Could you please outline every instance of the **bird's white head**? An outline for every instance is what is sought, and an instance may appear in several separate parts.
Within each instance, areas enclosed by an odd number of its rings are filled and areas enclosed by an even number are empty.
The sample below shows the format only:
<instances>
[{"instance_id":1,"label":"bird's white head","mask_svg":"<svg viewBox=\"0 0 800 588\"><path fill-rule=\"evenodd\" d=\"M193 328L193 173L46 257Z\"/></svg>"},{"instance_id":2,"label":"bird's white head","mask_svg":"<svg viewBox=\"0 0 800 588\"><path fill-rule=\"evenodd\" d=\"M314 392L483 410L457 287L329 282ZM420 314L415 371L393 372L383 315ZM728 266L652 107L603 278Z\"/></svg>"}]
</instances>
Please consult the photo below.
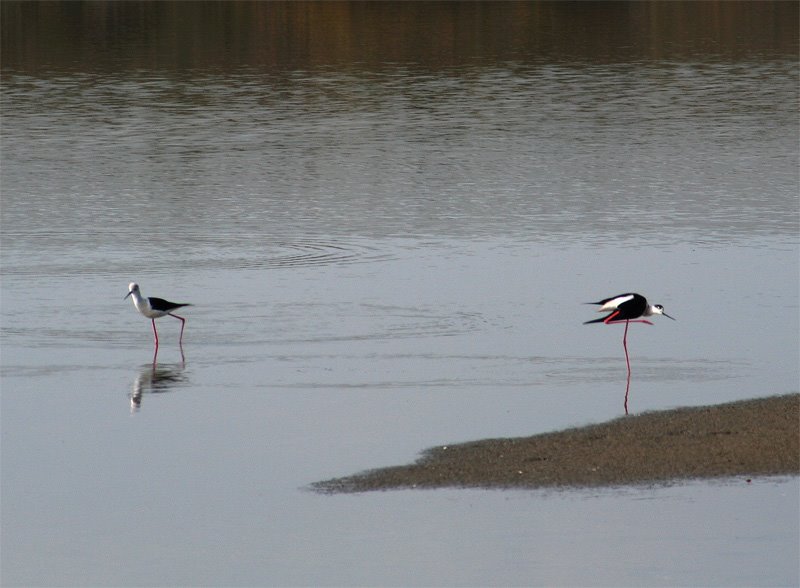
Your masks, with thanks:
<instances>
[{"instance_id":1,"label":"bird's white head","mask_svg":"<svg viewBox=\"0 0 800 588\"><path fill-rule=\"evenodd\" d=\"M657 314L665 316L673 320L677 320L672 317L664 312L664 308L661 304L656 304L651 307L652 314Z\"/></svg>"},{"instance_id":2,"label":"bird's white head","mask_svg":"<svg viewBox=\"0 0 800 588\"><path fill-rule=\"evenodd\" d=\"M133 282L129 283L129 291L127 295L126 294L125 299L135 293L139 294L139 286L136 282Z\"/></svg>"}]
</instances>

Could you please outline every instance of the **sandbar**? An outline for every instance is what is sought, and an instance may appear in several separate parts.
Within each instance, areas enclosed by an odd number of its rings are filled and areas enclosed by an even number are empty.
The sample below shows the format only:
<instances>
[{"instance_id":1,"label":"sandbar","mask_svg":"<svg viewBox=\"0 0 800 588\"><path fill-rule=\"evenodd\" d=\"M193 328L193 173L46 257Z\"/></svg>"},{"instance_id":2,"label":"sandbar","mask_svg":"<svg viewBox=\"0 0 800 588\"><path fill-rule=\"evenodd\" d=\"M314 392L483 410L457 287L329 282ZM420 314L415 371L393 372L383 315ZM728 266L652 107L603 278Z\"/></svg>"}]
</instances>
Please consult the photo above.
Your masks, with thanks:
<instances>
[{"instance_id":1,"label":"sandbar","mask_svg":"<svg viewBox=\"0 0 800 588\"><path fill-rule=\"evenodd\" d=\"M800 474L800 393L709 406L673 409L617 418L608 422L519 438L502 438L439 446L424 451L415 463L382 468L312 484L312 490L330 493L416 488L507 488L512 489L563 488L667 484L678 480L737 477L747 481L759 477Z\"/></svg>"}]
</instances>

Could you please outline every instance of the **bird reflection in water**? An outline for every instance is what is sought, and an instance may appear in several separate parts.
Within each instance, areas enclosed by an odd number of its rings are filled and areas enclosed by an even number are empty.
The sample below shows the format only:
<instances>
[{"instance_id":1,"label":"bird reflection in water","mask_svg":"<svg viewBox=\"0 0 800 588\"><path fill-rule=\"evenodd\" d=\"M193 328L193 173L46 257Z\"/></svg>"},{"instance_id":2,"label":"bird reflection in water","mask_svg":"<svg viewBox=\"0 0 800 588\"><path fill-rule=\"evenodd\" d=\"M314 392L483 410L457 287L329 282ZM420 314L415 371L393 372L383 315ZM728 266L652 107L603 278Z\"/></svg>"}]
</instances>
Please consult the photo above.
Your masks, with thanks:
<instances>
[{"instance_id":1,"label":"bird reflection in water","mask_svg":"<svg viewBox=\"0 0 800 588\"><path fill-rule=\"evenodd\" d=\"M141 406L143 395L169 392L175 387L185 382L186 378L184 372L185 364L164 364L158 365L154 363L143 366L133 383L130 395L130 409L132 414L138 412Z\"/></svg>"}]
</instances>

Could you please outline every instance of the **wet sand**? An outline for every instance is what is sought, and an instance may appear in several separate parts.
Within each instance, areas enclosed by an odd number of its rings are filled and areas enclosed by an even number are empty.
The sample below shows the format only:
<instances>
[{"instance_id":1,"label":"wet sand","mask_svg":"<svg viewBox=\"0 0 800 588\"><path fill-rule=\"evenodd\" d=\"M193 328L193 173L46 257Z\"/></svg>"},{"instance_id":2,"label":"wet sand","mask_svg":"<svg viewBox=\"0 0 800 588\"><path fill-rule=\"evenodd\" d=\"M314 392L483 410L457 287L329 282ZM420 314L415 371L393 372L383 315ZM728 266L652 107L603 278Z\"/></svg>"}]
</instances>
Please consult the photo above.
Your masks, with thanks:
<instances>
[{"instance_id":1,"label":"wet sand","mask_svg":"<svg viewBox=\"0 0 800 588\"><path fill-rule=\"evenodd\" d=\"M314 483L311 488L321 492L357 492L406 488L468 487L493 488L593 487L668 483L676 480L740 476L746 479L757 477L800 474L800 393L705 407L683 408L623 417L604 423L523 438L491 439L429 449L413 464L372 470L351 476Z\"/></svg>"}]
</instances>

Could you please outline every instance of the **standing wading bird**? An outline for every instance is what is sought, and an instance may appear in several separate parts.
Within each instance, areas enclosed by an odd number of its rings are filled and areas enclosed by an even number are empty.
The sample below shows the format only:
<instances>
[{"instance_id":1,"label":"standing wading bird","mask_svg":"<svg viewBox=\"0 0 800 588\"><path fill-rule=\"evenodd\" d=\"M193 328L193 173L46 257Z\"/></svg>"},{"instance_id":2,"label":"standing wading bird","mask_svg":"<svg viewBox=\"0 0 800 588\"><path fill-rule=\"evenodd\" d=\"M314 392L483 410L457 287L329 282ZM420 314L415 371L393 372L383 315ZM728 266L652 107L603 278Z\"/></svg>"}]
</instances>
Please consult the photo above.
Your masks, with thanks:
<instances>
[{"instance_id":1,"label":"standing wading bird","mask_svg":"<svg viewBox=\"0 0 800 588\"><path fill-rule=\"evenodd\" d=\"M182 349L182 338L186 319L173 313L173 311L192 304L186 303L175 303L159 298L142 296L139 285L133 282L129 284L129 292L124 298L131 296L136 309L144 316L151 319L155 341L155 348L157 353L159 343L157 330L155 323L155 319L168 315L178 319L182 322L179 344Z\"/></svg>"},{"instance_id":2,"label":"standing wading bird","mask_svg":"<svg viewBox=\"0 0 800 588\"><path fill-rule=\"evenodd\" d=\"M609 315L603 318L587 321L583 324L599 323L612 324L625 323L625 328L623 339L627 369L627 382L624 407L628 415L628 396L631 374L629 358L627 347L627 334L629 322L640 322L652 325L654 324L645 318L656 315L663 315L672 320L676 320L664 312L663 306L657 304L651 305L647 302L646 298L636 293L627 293L587 304L600 305L599 313L611 311Z\"/></svg>"}]
</instances>

